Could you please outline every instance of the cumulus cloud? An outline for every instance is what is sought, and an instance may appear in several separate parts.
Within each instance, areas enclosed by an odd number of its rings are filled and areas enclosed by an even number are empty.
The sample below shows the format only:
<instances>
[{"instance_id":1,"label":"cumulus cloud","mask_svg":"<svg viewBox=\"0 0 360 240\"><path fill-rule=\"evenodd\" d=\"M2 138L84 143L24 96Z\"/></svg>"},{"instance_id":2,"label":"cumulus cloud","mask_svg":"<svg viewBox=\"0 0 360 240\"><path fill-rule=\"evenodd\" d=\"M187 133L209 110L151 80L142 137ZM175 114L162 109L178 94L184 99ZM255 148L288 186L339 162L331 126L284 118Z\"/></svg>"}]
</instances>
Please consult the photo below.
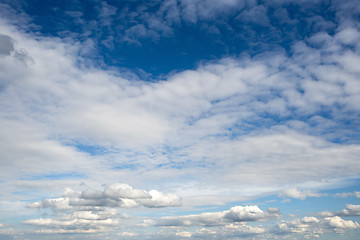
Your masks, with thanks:
<instances>
[{"instance_id":1,"label":"cumulus cloud","mask_svg":"<svg viewBox=\"0 0 360 240\"><path fill-rule=\"evenodd\" d=\"M52 199L46 199L27 205L31 208L50 208L54 210L74 210L78 209L87 210L87 209L94 210L102 209L107 207L116 208L130 208L142 205L146 207L176 207L181 205L181 198L175 194L164 194L156 190L152 190L148 192L143 190L133 189L130 185L122 183L114 183L105 187L103 191L96 190L88 188L81 192L75 191L69 188L67 188L60 198Z\"/></svg>"},{"instance_id":2,"label":"cumulus cloud","mask_svg":"<svg viewBox=\"0 0 360 240\"><path fill-rule=\"evenodd\" d=\"M266 211L261 210L258 206L252 205L254 206L237 206L233 207L229 210L221 212L209 212L203 213L196 215L191 215L172 217L164 217L160 219L157 223L157 225L162 226L215 226L224 225L227 223L235 222L258 221L263 221L271 219L275 219L280 216L280 212L273 209Z\"/></svg>"},{"instance_id":3,"label":"cumulus cloud","mask_svg":"<svg viewBox=\"0 0 360 240\"><path fill-rule=\"evenodd\" d=\"M32 219L22 222L25 224L46 228L40 231L46 233L87 233L102 232L106 230L110 226L115 226L120 223L116 220L111 218L101 219L100 220L96 219L91 219L77 218L77 216L72 216L72 217L60 219L42 219L44 218L36 219Z\"/></svg>"},{"instance_id":4,"label":"cumulus cloud","mask_svg":"<svg viewBox=\"0 0 360 240\"><path fill-rule=\"evenodd\" d=\"M168 207L172 206L173 207L180 206L182 205L181 200L181 198L175 194L170 193L166 194L164 194L156 190L152 190L148 192L151 197L146 199L141 200L141 203L143 206L153 208L153 207L157 208L162 207Z\"/></svg>"},{"instance_id":5,"label":"cumulus cloud","mask_svg":"<svg viewBox=\"0 0 360 240\"><path fill-rule=\"evenodd\" d=\"M353 229L360 228L360 227L359 223L351 221L352 220L345 220L341 218L338 216L333 216L335 217L331 217L325 218L325 219L331 228L332 227L336 229L336 230L340 230L340 231L344 229Z\"/></svg>"},{"instance_id":6,"label":"cumulus cloud","mask_svg":"<svg viewBox=\"0 0 360 240\"><path fill-rule=\"evenodd\" d=\"M152 195L149 194L145 191L133 189L132 187L126 184L120 184L116 183L108 186L104 191L104 196L114 199L124 198L131 199L135 199L148 198ZM96 194L95 197L97 197Z\"/></svg>"},{"instance_id":7,"label":"cumulus cloud","mask_svg":"<svg viewBox=\"0 0 360 240\"><path fill-rule=\"evenodd\" d=\"M106 186L103 191L94 190L88 188L81 192L75 191L69 188L67 188L60 198L52 199L45 199L28 205L29 208L36 208L40 209L49 208L59 217L53 218L49 218L31 219L23 222L35 226L42 228L41 232L64 233L102 232L121 223L119 219L128 219L129 217L119 216L116 208L130 208L142 206L151 208L176 207L181 205L181 201L180 197L174 194L164 194L156 190L146 191L132 188L130 185L122 183L116 183Z\"/></svg>"},{"instance_id":8,"label":"cumulus cloud","mask_svg":"<svg viewBox=\"0 0 360 240\"><path fill-rule=\"evenodd\" d=\"M324 217L341 216L360 216L360 205L346 204L346 208L342 210L333 212L328 211L320 212L319 215Z\"/></svg>"},{"instance_id":9,"label":"cumulus cloud","mask_svg":"<svg viewBox=\"0 0 360 240\"><path fill-rule=\"evenodd\" d=\"M338 216L331 217L327 217L323 219L319 219L315 217L309 217L307 216L300 219L294 220L284 221L284 220L276 224L275 228L273 230L274 233L278 235L291 234L297 234L301 235L306 239L319 238L323 233L334 231L338 233L344 233L344 230L349 229L355 229L360 227L357 222L349 221L344 220Z\"/></svg>"},{"instance_id":10,"label":"cumulus cloud","mask_svg":"<svg viewBox=\"0 0 360 240\"><path fill-rule=\"evenodd\" d=\"M296 220L284 221L284 220L276 224L275 228L274 229L275 234L281 235L286 234L298 234L305 235L313 237L317 237L324 232L322 227L318 224L319 220L315 218L311 217L304 217L306 218Z\"/></svg>"},{"instance_id":11,"label":"cumulus cloud","mask_svg":"<svg viewBox=\"0 0 360 240\"><path fill-rule=\"evenodd\" d=\"M196 239L212 239L217 238L221 239L244 238L257 237L258 235L262 236L262 234L266 233L266 229L264 227L260 226L251 226L245 223L246 222L243 222L239 223L231 223L223 226L217 227L206 228L202 228L193 232L191 236Z\"/></svg>"}]
</instances>

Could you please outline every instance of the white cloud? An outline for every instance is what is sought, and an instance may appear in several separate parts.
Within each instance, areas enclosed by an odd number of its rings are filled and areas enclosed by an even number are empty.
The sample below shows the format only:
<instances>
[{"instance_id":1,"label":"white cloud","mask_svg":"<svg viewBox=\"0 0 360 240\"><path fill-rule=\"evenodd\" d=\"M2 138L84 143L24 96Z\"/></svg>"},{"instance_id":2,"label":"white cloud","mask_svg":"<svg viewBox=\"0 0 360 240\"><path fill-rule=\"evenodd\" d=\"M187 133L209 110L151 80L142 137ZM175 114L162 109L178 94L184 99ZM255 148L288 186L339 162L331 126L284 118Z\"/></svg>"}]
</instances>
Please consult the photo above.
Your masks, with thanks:
<instances>
[{"instance_id":1,"label":"white cloud","mask_svg":"<svg viewBox=\"0 0 360 240\"><path fill-rule=\"evenodd\" d=\"M28 207L33 208L50 208L56 210L63 210L72 209L72 208L69 204L69 199L67 198L58 198L54 199L48 199L42 200L38 202L33 203L28 205Z\"/></svg>"},{"instance_id":2,"label":"white cloud","mask_svg":"<svg viewBox=\"0 0 360 240\"><path fill-rule=\"evenodd\" d=\"M270 218L270 219L275 217L279 215L281 213L276 209L271 209L267 212L263 212L258 206L244 206L246 207L240 206L236 206L232 208L225 214L224 218L234 222L251 221L264 220Z\"/></svg>"},{"instance_id":3,"label":"white cloud","mask_svg":"<svg viewBox=\"0 0 360 240\"><path fill-rule=\"evenodd\" d=\"M319 221L320 220L315 217L310 217L306 216L304 217L300 220L300 221L304 223L318 223Z\"/></svg>"},{"instance_id":4,"label":"white cloud","mask_svg":"<svg viewBox=\"0 0 360 240\"><path fill-rule=\"evenodd\" d=\"M182 205L181 200L181 198L175 194L170 193L166 194L164 194L156 190L152 190L147 193L152 197L150 198L141 200L141 204L146 207L156 207L154 208L163 207L177 207Z\"/></svg>"},{"instance_id":5,"label":"white cloud","mask_svg":"<svg viewBox=\"0 0 360 240\"><path fill-rule=\"evenodd\" d=\"M81 192L75 191L67 187L61 198L51 199L45 199L28 205L29 208L36 208L40 209L49 208L53 210L54 218L48 218L32 219L24 221L25 224L33 225L37 227L40 233L90 233L110 231L121 224L135 224L131 217L125 214L121 215L118 214L118 208L130 208L142 206L151 208L155 207L159 208L181 206L181 201L180 197L174 194L164 194L158 191L154 190L148 192L141 190L135 189L127 184L115 183L109 185L102 191L87 189ZM124 234L123 236L133 236L130 232L129 235Z\"/></svg>"},{"instance_id":6,"label":"white cloud","mask_svg":"<svg viewBox=\"0 0 360 240\"><path fill-rule=\"evenodd\" d=\"M337 213L338 215L343 216L360 216L360 205L346 204L346 209L344 209Z\"/></svg>"},{"instance_id":7,"label":"white cloud","mask_svg":"<svg viewBox=\"0 0 360 240\"><path fill-rule=\"evenodd\" d=\"M103 209L107 207L114 208L130 208L142 206L151 208L154 207L160 208L165 207L176 207L181 206L181 198L175 194L164 194L156 190L152 190L148 192L143 190L133 189L130 185L122 183L114 183L109 185L102 191L90 189L88 188L81 192L74 191L74 190L67 188L60 198L52 199L46 199L27 205L31 208L50 208L55 211L60 210L75 210L79 209L87 212L83 213L88 215L88 210L94 210L94 211Z\"/></svg>"},{"instance_id":8,"label":"white cloud","mask_svg":"<svg viewBox=\"0 0 360 240\"><path fill-rule=\"evenodd\" d=\"M338 216L333 216L335 217L331 217L325 218L325 219L331 227L338 229L353 229L360 228L360 227L359 223L351 221L352 220L345 220L341 218Z\"/></svg>"},{"instance_id":9,"label":"white cloud","mask_svg":"<svg viewBox=\"0 0 360 240\"><path fill-rule=\"evenodd\" d=\"M125 198L130 199L134 199L149 198L151 195L145 191L141 190L134 189L130 186L126 184L122 184L116 183L114 184L108 185L104 191L104 196L107 197L114 199Z\"/></svg>"},{"instance_id":10,"label":"white cloud","mask_svg":"<svg viewBox=\"0 0 360 240\"><path fill-rule=\"evenodd\" d=\"M312 114L322 107L330 107L337 104L345 104L348 110L356 107L348 97L356 98L357 93L353 69L329 64L325 66L317 60L305 71L299 71L304 63L299 56L292 60L278 52L276 65L272 60L274 56L258 59L225 59L216 63L206 64L193 71L186 71L174 74L164 81L154 83L132 82L110 72L91 68L77 68L75 64L77 45L69 46L57 40L54 44L47 39L32 40L30 36L20 34L3 26L9 36L17 39L19 46L26 49L35 62L30 66L24 67L19 72L17 63L3 60L16 76L9 82L11 89L3 91L3 109L13 109L11 118L19 117L22 121L8 123L3 117L4 125L10 126L3 129L4 162L13 164L13 170L25 169L29 175L54 170L61 171L82 170L90 177L98 174L98 169L108 172L111 167L129 162L140 167L146 166L156 173L156 166L162 164L171 168L163 171L171 175L176 171L173 166L184 165L193 167L191 163L210 166L217 165L225 175L214 176L213 180L240 183L265 183L281 179L297 181L308 179L322 179L333 175L342 176L356 174L358 170L355 158L359 151L357 145L335 145L319 137L308 137L313 130L310 123L302 122L308 129L302 134L274 129L269 133L265 133L258 123L269 120L262 115L271 114L283 116ZM106 160L80 154L74 148L63 145L74 142L99 146L112 151L112 155L103 156ZM322 51L302 44L307 56L313 56ZM334 80L322 74L333 69L339 76ZM206 183L207 169L201 168L199 178ZM283 164L281 168L269 168L267 164L278 166L276 159ZM227 137L229 127L237 135L231 138ZM162 155L163 150L169 147L176 150ZM36 139L24 137L42 133ZM255 178L260 172L265 174L263 179ZM317 81L309 80L311 74L317 77ZM248 169L239 174L239 167ZM182 169L184 174L192 169ZM41 168L34 167L34 160ZM343 165L338 159L346 159ZM29 161L29 150L33 159ZM316 130L321 132L322 124ZM15 129L8 133L5 129ZM69 164L63 164L65 158ZM340 115L339 109L333 108ZM279 123L273 122L274 127Z\"/></svg>"},{"instance_id":11,"label":"white cloud","mask_svg":"<svg viewBox=\"0 0 360 240\"><path fill-rule=\"evenodd\" d=\"M192 235L190 232L182 231L184 232L177 232L175 235L177 236L189 238L193 236Z\"/></svg>"},{"instance_id":12,"label":"white cloud","mask_svg":"<svg viewBox=\"0 0 360 240\"><path fill-rule=\"evenodd\" d=\"M131 237L138 236L138 234L137 233L129 232L122 232L118 234L119 236L124 237Z\"/></svg>"},{"instance_id":13,"label":"white cloud","mask_svg":"<svg viewBox=\"0 0 360 240\"><path fill-rule=\"evenodd\" d=\"M360 198L360 192L355 191L353 192L341 193L337 193L333 196L342 198L353 197Z\"/></svg>"},{"instance_id":14,"label":"white cloud","mask_svg":"<svg viewBox=\"0 0 360 240\"><path fill-rule=\"evenodd\" d=\"M193 70L174 73L157 82L133 81L118 72L94 68L78 55L89 47L73 42L67 43L57 38L39 37L20 31L0 20L0 126L1 178L6 180L0 184L7 199L11 199L20 188L42 191L35 197L41 199L40 194L52 195L60 186L77 184L86 178L90 186L108 183L116 179L127 179L138 186L159 184L161 190L181 189L189 185L188 195L195 201L208 194L212 196L212 203L223 204L232 200L276 191L286 186L291 186L309 181L313 183L336 177L343 178L359 174L358 158L360 151L359 144L352 141L359 104L360 89L358 81L359 31L354 27L339 26L334 35L318 34L294 45L292 55L288 56L282 52L274 52L252 57L230 58L203 64ZM180 198L177 194L135 189L126 184L113 184L102 190L86 189L82 191L67 189L61 197L46 199L30 204L29 208L52 208L59 218L33 219L24 222L44 228L42 232L88 232L119 223L114 210L118 208L146 207L150 208L181 206ZM135 25L128 32L128 38L150 37L157 39L160 34L171 34L170 24L179 24L181 18L194 23L244 6L237 1L183 1L179 6L167 0L167 6L163 11L166 21L151 17L147 23ZM220 226L246 233L263 233L264 228L234 224L243 221L259 221L275 218L279 215L274 208L264 212L256 206L237 206L226 211L176 217L166 217L159 220L157 225L174 226ZM358 223L338 219L334 216L359 216L358 205L348 205L343 211L323 213L332 227L350 229ZM294 223L281 223L279 228L289 232L309 232L310 224L322 224L313 217L305 217ZM290 188L283 191L280 196L300 199L323 196L316 192ZM117 10L104 4L102 25L111 25L110 18ZM251 5L250 3L244 15L259 16L265 12L264 7ZM91 154L92 147L104 149L100 154ZM263 25L268 23L266 17L256 20ZM54 180L56 176L62 176L70 181ZM209 230L194 234L212 234ZM22 199L36 198L22 194ZM22 212L19 207L10 214ZM63 212L68 213L64 218L59 217ZM270 189L262 186L280 186ZM80 180L73 180L73 176L79 176ZM359 196L357 191L352 196ZM68 228L75 225L75 230Z\"/></svg>"},{"instance_id":15,"label":"white cloud","mask_svg":"<svg viewBox=\"0 0 360 240\"><path fill-rule=\"evenodd\" d=\"M360 216L360 205L346 204L346 208L342 210L333 212L329 211L324 211L319 213L320 216L324 217L341 216Z\"/></svg>"},{"instance_id":16,"label":"white cloud","mask_svg":"<svg viewBox=\"0 0 360 240\"><path fill-rule=\"evenodd\" d=\"M303 200L307 198L308 197L320 197L325 195L315 192L309 191L311 190L303 191L299 190L295 188L291 188L289 189L284 190L278 194L280 195L278 196L283 197L287 197L299 199Z\"/></svg>"},{"instance_id":17,"label":"white cloud","mask_svg":"<svg viewBox=\"0 0 360 240\"><path fill-rule=\"evenodd\" d=\"M119 224L118 220L110 218L100 219L85 219L82 215L80 219L78 216L72 216L71 218L55 219L42 219L44 218L36 219L32 219L22 222L25 224L33 225L39 227L46 228L44 229L38 230L43 233L84 233L88 232L90 233L107 231L107 227L115 226Z\"/></svg>"},{"instance_id":18,"label":"white cloud","mask_svg":"<svg viewBox=\"0 0 360 240\"><path fill-rule=\"evenodd\" d=\"M263 221L271 219L275 219L280 216L280 212L270 208L270 211L262 211L258 206L252 205L254 206L237 206L233 207L229 210L221 212L207 212L196 215L189 215L173 217L163 217L158 220L157 225L162 226L218 226L233 222L259 221Z\"/></svg>"}]
</instances>

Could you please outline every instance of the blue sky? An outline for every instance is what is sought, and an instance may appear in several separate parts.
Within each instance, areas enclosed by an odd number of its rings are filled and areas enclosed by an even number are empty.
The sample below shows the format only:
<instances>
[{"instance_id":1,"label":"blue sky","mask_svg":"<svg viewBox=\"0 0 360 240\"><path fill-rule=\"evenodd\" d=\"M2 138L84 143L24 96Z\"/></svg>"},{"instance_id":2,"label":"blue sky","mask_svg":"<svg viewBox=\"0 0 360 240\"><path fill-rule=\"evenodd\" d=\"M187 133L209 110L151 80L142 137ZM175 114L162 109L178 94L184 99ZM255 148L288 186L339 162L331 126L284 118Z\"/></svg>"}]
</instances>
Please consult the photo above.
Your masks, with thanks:
<instances>
[{"instance_id":1,"label":"blue sky","mask_svg":"<svg viewBox=\"0 0 360 240\"><path fill-rule=\"evenodd\" d=\"M276 239L356 239L359 234L360 198L360 117L360 4L356 1L303 0L299 1L192 0L112 1L90 0L82 1L0 0L0 188L0 239Z\"/></svg>"}]
</instances>

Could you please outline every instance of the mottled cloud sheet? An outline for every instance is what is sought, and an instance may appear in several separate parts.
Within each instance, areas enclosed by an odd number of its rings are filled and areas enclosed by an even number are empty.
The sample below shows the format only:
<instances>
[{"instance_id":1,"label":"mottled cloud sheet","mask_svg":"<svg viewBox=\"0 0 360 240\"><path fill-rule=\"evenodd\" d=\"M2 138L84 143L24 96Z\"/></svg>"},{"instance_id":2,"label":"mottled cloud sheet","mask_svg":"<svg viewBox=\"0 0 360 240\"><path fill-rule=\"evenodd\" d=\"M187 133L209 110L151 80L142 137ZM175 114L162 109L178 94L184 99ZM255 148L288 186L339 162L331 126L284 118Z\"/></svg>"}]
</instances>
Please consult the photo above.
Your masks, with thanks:
<instances>
[{"instance_id":1,"label":"mottled cloud sheet","mask_svg":"<svg viewBox=\"0 0 360 240\"><path fill-rule=\"evenodd\" d=\"M0 189L0 239L275 239L356 239L359 234L360 198L360 128L360 4L356 1L314 1L188 0L140 1L88 0L82 1L0 0Z\"/></svg>"}]
</instances>

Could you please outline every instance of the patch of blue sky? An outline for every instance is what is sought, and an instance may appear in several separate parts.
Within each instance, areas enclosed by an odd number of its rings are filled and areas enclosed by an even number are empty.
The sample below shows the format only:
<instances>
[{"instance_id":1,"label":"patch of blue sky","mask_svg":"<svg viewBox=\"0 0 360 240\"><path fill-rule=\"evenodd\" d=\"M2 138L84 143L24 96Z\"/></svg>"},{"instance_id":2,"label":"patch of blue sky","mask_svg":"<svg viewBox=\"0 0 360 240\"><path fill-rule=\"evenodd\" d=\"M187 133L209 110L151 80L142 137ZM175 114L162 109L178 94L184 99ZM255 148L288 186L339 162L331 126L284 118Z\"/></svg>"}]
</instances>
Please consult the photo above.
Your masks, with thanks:
<instances>
[{"instance_id":1,"label":"patch of blue sky","mask_svg":"<svg viewBox=\"0 0 360 240\"><path fill-rule=\"evenodd\" d=\"M93 156L103 155L107 153L113 152L113 150L110 150L112 149L107 147L96 145L80 144L76 144L71 146L75 147L78 151L87 153Z\"/></svg>"},{"instance_id":2,"label":"patch of blue sky","mask_svg":"<svg viewBox=\"0 0 360 240\"><path fill-rule=\"evenodd\" d=\"M109 65L134 69L141 69L156 76L168 73L176 69L192 69L201 61L207 61L221 58L225 56L235 56L247 52L253 55L278 48L282 48L289 52L294 41L299 41L317 32L326 30L328 32L336 26L335 10L330 7L330 1L315 1L315 3L299 4L295 2L285 4L280 8L267 1L262 2L258 7L246 6L224 14L220 14L215 18L200 18L194 23L185 19L179 14L180 21L167 19L162 15L171 14L168 12L162 13L161 7L163 3L159 1L105 1L101 3L97 1L56 1L33 0L25 2L15 1L23 3L23 11L30 15L33 23L39 26L37 30L43 34L53 36L69 37L77 39L81 42L90 39L94 42L101 61ZM159 24L155 26L151 25L153 20Z\"/></svg>"},{"instance_id":3,"label":"patch of blue sky","mask_svg":"<svg viewBox=\"0 0 360 240\"><path fill-rule=\"evenodd\" d=\"M111 167L112 169L119 170L127 169L130 170L135 170L139 168L140 166L139 164L123 163L119 164L117 164Z\"/></svg>"},{"instance_id":4,"label":"patch of blue sky","mask_svg":"<svg viewBox=\"0 0 360 240\"><path fill-rule=\"evenodd\" d=\"M182 169L201 168L211 168L215 166L215 163L207 161L206 162L206 158L203 158L203 161L192 161L192 160L176 161L178 162L172 161L156 165L156 168L172 169L176 169L180 170Z\"/></svg>"}]
</instances>

